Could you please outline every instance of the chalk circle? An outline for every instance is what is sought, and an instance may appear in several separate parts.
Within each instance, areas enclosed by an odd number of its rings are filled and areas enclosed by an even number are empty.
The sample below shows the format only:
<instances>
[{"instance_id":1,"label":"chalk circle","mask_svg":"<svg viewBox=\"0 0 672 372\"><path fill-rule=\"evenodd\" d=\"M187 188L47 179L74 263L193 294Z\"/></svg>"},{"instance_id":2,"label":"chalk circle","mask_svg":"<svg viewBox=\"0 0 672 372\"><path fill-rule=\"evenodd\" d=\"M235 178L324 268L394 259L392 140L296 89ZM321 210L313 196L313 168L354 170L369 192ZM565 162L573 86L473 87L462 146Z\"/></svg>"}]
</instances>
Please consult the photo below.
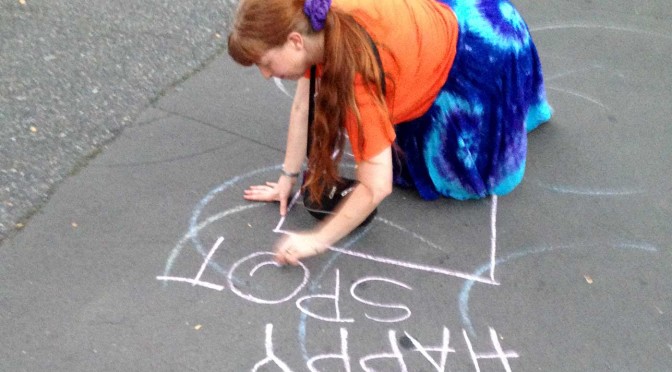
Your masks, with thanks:
<instances>
[{"instance_id":1,"label":"chalk circle","mask_svg":"<svg viewBox=\"0 0 672 372\"><path fill-rule=\"evenodd\" d=\"M253 203L236 206L214 214L208 217L202 217L203 210L221 193L244 180L268 172L279 169L281 164L252 171L232 178L211 190L194 208L190 221L190 226L171 253L166 263L163 276L168 277L174 263L185 246L189 243L205 259L207 255L207 251L200 241L199 237L202 231L221 219L264 205L264 203ZM466 279L472 279L491 284L497 284L490 278L472 278L468 273L457 270L452 270L442 266L427 265L367 254L340 247L329 247L333 252L343 254L370 261L399 267ZM374 221L382 226L390 227L406 236L413 243L421 242L425 247L442 251L441 247L418 234L390 221L377 217ZM221 264L221 253L218 260L211 260L207 262L207 267L216 271L223 276L231 278L231 273ZM343 164L343 167L353 167L349 164ZM237 285L245 281L238 281L234 277ZM225 246L219 250L226 252ZM217 234L222 236L226 239L226 234Z\"/></svg>"},{"instance_id":2,"label":"chalk circle","mask_svg":"<svg viewBox=\"0 0 672 372\"><path fill-rule=\"evenodd\" d=\"M572 311L572 305L576 309L593 306L589 301L599 295L605 296L617 280L621 280L618 276L639 277L652 275L638 270L641 266L635 258L639 258L653 264L647 266L654 270L655 263L662 264L660 260L642 253L658 253L658 249L647 242L626 241L614 242L607 241L536 247L518 250L497 259L497 266L505 284L497 288L491 293L482 293L481 298L487 299L488 305L480 304L479 309L483 312L496 313L497 319L482 323L480 329L498 322L507 322L503 319L507 314L513 321L527 319L524 313L532 313L545 318L553 311L560 313L559 319L568 311ZM477 335L476 326L472 318L471 293L475 283L470 280L464 283L458 297L460 315L464 329L472 336ZM551 278L559 278L563 285L570 285L569 290L592 297L581 296L563 301L549 299L549 293L557 293L559 297L568 295L567 289L557 288ZM472 275L479 276L488 269L490 263L484 263ZM629 287L630 282L626 282L624 286L617 286L616 290L633 292ZM521 294L536 292L533 302ZM640 291L635 291L632 296L644 296ZM626 301L620 295L612 301ZM480 286L481 291L489 291L488 286ZM563 271L562 275L552 275L558 271ZM493 299L498 305L492 308ZM543 311L537 311L544 306L548 307ZM543 269L544 264L548 266L548 270ZM565 314L570 317L577 314ZM590 256L594 260L586 260ZM515 269L511 267L516 262ZM618 266L615 262L622 262ZM504 298L498 301L497 297ZM500 325L501 330L506 328ZM661 265L660 270L665 271ZM557 307L560 303L565 305Z\"/></svg>"},{"instance_id":3,"label":"chalk circle","mask_svg":"<svg viewBox=\"0 0 672 372\"><path fill-rule=\"evenodd\" d=\"M244 263L258 257L267 256L271 257L268 260L254 266L249 272L249 276L253 276L259 268L269 266L280 267L273 259L276 255L271 252L255 252L239 260L232 265L228 273L227 279L230 290L240 297L255 303L262 304L277 304L285 302L291 299L303 289L306 285L310 276L310 271L300 260L298 266L302 269L304 274L301 284L296 287L290 294L282 298L274 300L260 298L250 294L243 293L234 282L234 272Z\"/></svg>"}]
</instances>

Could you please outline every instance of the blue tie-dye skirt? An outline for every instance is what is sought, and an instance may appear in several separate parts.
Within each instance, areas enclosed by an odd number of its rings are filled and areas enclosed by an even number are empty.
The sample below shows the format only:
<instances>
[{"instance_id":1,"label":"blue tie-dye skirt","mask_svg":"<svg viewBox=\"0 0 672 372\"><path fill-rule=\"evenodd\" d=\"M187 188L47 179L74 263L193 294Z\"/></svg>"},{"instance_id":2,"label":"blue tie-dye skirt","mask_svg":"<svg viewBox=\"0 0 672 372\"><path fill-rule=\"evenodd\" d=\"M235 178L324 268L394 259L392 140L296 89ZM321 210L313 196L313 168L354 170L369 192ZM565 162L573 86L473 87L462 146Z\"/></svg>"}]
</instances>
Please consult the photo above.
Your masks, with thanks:
<instances>
[{"instance_id":1,"label":"blue tie-dye skirt","mask_svg":"<svg viewBox=\"0 0 672 372\"><path fill-rule=\"evenodd\" d=\"M509 1L489 0L441 0L455 11L459 24L459 32L456 56L448 78L430 109L422 117L394 126L397 134L394 164L394 180L397 185L415 187L424 199L433 199L444 196L462 200L482 198L492 194L501 195L509 193L521 182L524 173L527 151L527 132L550 119L552 111L546 99L541 65L527 26L521 16Z\"/></svg>"}]
</instances>

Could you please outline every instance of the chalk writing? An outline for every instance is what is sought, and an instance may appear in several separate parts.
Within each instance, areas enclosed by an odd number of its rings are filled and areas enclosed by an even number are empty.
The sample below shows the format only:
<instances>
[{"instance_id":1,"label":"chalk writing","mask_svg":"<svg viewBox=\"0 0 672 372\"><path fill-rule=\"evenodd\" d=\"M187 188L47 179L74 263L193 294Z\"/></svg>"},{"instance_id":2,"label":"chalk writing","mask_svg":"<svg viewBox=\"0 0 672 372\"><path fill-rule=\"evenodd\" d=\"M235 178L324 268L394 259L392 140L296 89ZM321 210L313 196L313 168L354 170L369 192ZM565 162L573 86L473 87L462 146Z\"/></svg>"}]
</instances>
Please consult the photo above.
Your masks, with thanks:
<instances>
[{"instance_id":1,"label":"chalk writing","mask_svg":"<svg viewBox=\"0 0 672 372\"><path fill-rule=\"evenodd\" d=\"M321 365L335 362L342 365L344 370L351 371L354 363L365 371L373 371L379 363L395 364L397 370L408 371L409 358L399 347L397 340L397 330L387 330L386 350L352 358L348 347L350 343L348 328L339 327L339 351L325 354L309 355L305 343L305 319L310 318L318 321L345 325L365 321L390 324L402 322L412 317L411 309L404 303L385 303L367 298L360 290L372 282L385 286L386 290L413 291L411 286L394 278L379 276L367 276L353 279L348 292L341 290L342 281L340 268L333 268L334 278L333 287L318 292L311 287L309 294L300 295L306 288L311 276L309 269L302 261L297 268L303 272L301 280L293 283L279 283L287 287L277 290L278 282L274 282L274 291L272 295L252 294L253 288L237 285L241 277L255 278L260 270L267 268L276 269L278 265L272 252L253 252L233 262L228 270L212 258L224 243L224 237L219 237L206 254L198 239L199 233L217 220L260 206L253 204L234 207L199 221L200 212L220 192L246 177L279 168L275 166L252 172L228 181L209 194L199 204L192 217L190 228L172 252L162 276L156 276L157 280L167 282L179 282L223 292L227 287L235 295L247 301L264 305L277 305L294 300L296 307L301 315L300 340L305 366L311 371L318 371ZM365 229L342 247L328 247L334 254L334 258L340 255L362 259L402 269L407 269L464 279L465 283L459 297L459 306L463 324L464 348L457 350L450 345L450 330L446 327L442 327L442 337L437 346L425 347L408 332L404 331L404 340L413 347L411 351L421 355L424 362L439 372L446 370L450 354L461 354L468 357L475 371L480 372L483 361L488 360L496 362L506 371L511 371L510 359L520 358L517 352L504 350L494 329L490 328L489 345L474 345L472 341L476 333L468 314L469 291L476 282L492 285L500 285L495 279L496 266L532 253L543 253L559 247L520 252L497 259L497 196L491 198L490 219L490 260L471 273L367 254L350 249L350 245L360 239L370 228ZM193 277L182 277L168 274L176 257L187 242L191 242L202 256L203 261ZM276 354L273 345L273 323L267 323L265 330L265 356L250 369L254 372L272 365L283 371L293 371L288 361L295 363L292 359ZM442 247L396 223L377 216L374 221L394 228L433 249L443 250ZM352 300L370 307L363 311L363 319L350 314L343 314L342 302ZM201 279L209 268L225 275L226 283L222 284ZM621 243L614 245L618 247L656 251L655 247L642 243ZM282 229L287 217L282 217L272 231L281 234L292 234ZM301 195L297 192L289 203L289 211L295 206ZM322 272L333 264L332 258ZM252 267L245 273L243 267ZM325 300L329 306L323 307Z\"/></svg>"},{"instance_id":2,"label":"chalk writing","mask_svg":"<svg viewBox=\"0 0 672 372\"><path fill-rule=\"evenodd\" d=\"M198 222L200 216L206 205L214 199L216 195L226 190L241 181L265 172L279 169L282 165L278 165L253 171L244 175L233 177L211 191L198 203L191 217L189 230L173 249L166 263L163 278L175 277L168 275L175 260L188 242L192 243L200 254L207 256L198 237L201 231L217 221L236 213L259 207L262 204L246 204L229 209L207 218L203 222ZM366 254L341 247L332 246L327 248L334 252L371 261L399 267L471 280L486 284L499 285L494 279L494 267L490 268L489 277L475 277L468 272L410 262L384 257ZM282 229L286 217L282 217L273 231L277 233L289 234L290 232ZM432 247L439 246L413 232L412 237ZM227 273L217 262L211 261L209 265L223 275ZM490 254L491 262L496 262L496 244L492 243ZM491 218L496 218L496 197L494 197L491 207ZM297 191L288 208L288 212L297 202L299 195ZM385 222L391 227L401 227L397 224ZM375 221L386 221L377 217ZM185 281L184 279L173 281ZM493 228L492 233L496 233Z\"/></svg>"},{"instance_id":3,"label":"chalk writing","mask_svg":"<svg viewBox=\"0 0 672 372\"><path fill-rule=\"evenodd\" d=\"M496 352L494 353L475 353L467 332L463 330L464 339L467 344L474 365L477 372L480 372L478 360L483 359L499 359L507 372L511 372L511 368L508 362L508 358L519 358L518 354L514 352L504 352L499 341L496 331L492 328L490 328L490 332L491 340Z\"/></svg>"},{"instance_id":4,"label":"chalk writing","mask_svg":"<svg viewBox=\"0 0 672 372\"><path fill-rule=\"evenodd\" d=\"M491 359L498 360L505 371L510 372L511 368L509 360L520 357L515 351L504 351L495 330L490 328L490 339L493 350L485 352L475 352L472 343L466 331L462 330L468 355L476 372L481 372L479 360ZM392 361L400 372L408 372L409 370L406 360L407 356L400 349L397 340L397 331L390 328L387 332L387 339L390 350L362 356L358 361L360 368L366 372L372 372L376 371L372 365L378 361L385 360ZM438 372L445 372L447 367L448 354L457 354L456 350L450 346L450 331L444 326L441 343L439 347L425 347L405 330L404 333L411 341L414 348L411 352L419 352L428 363ZM348 346L348 329L341 327L339 331L340 350L338 353L320 354L310 357L306 362L306 367L312 372L321 371L315 366L318 362L326 360L337 360L344 370L348 372L352 370L352 359ZM279 368L284 372L293 372L289 364L276 355L273 345L273 331L274 327L271 322L265 325L265 357L254 365L250 371L255 372L263 366L273 365ZM439 361L434 359L428 352L439 352Z\"/></svg>"}]
</instances>

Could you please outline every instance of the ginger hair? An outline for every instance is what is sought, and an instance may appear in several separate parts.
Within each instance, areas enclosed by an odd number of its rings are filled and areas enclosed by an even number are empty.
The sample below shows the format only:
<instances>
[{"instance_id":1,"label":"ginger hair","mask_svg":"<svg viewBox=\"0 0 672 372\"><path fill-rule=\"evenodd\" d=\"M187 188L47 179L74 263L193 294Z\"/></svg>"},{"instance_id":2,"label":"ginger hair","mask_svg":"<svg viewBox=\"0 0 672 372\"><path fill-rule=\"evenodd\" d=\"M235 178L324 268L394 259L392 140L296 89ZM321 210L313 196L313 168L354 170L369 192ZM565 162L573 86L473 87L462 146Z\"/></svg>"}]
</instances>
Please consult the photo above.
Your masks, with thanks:
<instances>
[{"instance_id":1,"label":"ginger hair","mask_svg":"<svg viewBox=\"0 0 672 372\"><path fill-rule=\"evenodd\" d=\"M381 73L367 33L351 16L333 6L329 11L325 24L324 33L324 63L320 77L318 93L315 99L315 115L312 127L310 155L308 159L309 175L304 184L313 198L319 202L319 195L323 194L328 186L340 181L338 165L342 157L345 141L345 122L349 112L356 118L360 141L359 146L363 148L365 140L362 135L362 120L355 98L354 82L355 76L359 75L380 108L389 114L383 95ZM303 11L304 0L241 0L234 19L233 28L228 38L228 53L238 63L245 66L256 64L267 50L284 45L290 32L295 31L307 36L316 34Z\"/></svg>"}]
</instances>

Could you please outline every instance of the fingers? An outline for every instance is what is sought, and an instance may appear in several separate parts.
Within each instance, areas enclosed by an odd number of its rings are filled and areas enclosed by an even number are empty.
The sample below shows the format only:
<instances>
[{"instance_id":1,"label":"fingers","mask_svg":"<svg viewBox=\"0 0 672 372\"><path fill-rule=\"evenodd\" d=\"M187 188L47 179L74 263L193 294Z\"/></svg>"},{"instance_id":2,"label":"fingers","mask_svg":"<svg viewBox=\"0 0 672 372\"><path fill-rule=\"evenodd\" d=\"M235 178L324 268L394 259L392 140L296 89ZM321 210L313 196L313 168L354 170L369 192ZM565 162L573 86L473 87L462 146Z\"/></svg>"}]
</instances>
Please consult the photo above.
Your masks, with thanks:
<instances>
[{"instance_id":1,"label":"fingers","mask_svg":"<svg viewBox=\"0 0 672 372\"><path fill-rule=\"evenodd\" d=\"M275 250L275 260L278 264L283 265L288 264L294 266L299 265L301 259L303 259L321 254L327 250L326 245L323 250L313 241L301 235L290 235L280 239L276 245Z\"/></svg>"},{"instance_id":2,"label":"fingers","mask_svg":"<svg viewBox=\"0 0 672 372\"><path fill-rule=\"evenodd\" d=\"M296 254L291 237L285 236L278 241L275 248L275 252L276 256L275 259L278 264L282 265L289 264L293 266L298 265L298 258L294 256Z\"/></svg>"},{"instance_id":3,"label":"fingers","mask_svg":"<svg viewBox=\"0 0 672 372\"><path fill-rule=\"evenodd\" d=\"M256 201L276 201L278 193L275 187L275 183L267 182L267 185L251 185L248 189L244 190L244 199Z\"/></svg>"},{"instance_id":4,"label":"fingers","mask_svg":"<svg viewBox=\"0 0 672 372\"><path fill-rule=\"evenodd\" d=\"M292 266L297 266L299 263L299 259L296 255L296 253L291 247L286 249L280 250L276 250L276 255L275 259L278 264L283 265L288 264Z\"/></svg>"},{"instance_id":5,"label":"fingers","mask_svg":"<svg viewBox=\"0 0 672 372\"><path fill-rule=\"evenodd\" d=\"M274 250L275 252L275 260L279 265L284 265L288 263L287 257L288 252L290 249L290 245L287 238L285 237L278 241Z\"/></svg>"}]
</instances>

